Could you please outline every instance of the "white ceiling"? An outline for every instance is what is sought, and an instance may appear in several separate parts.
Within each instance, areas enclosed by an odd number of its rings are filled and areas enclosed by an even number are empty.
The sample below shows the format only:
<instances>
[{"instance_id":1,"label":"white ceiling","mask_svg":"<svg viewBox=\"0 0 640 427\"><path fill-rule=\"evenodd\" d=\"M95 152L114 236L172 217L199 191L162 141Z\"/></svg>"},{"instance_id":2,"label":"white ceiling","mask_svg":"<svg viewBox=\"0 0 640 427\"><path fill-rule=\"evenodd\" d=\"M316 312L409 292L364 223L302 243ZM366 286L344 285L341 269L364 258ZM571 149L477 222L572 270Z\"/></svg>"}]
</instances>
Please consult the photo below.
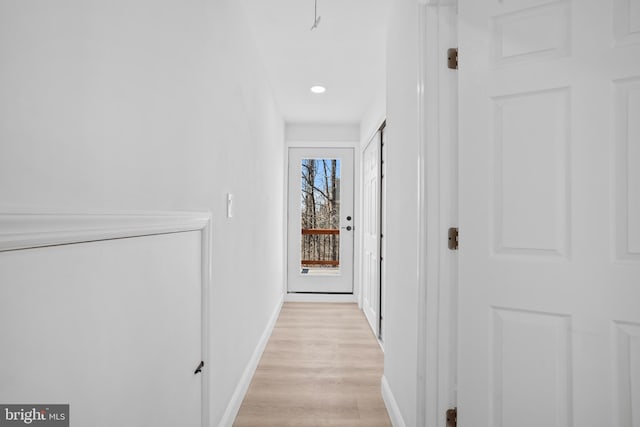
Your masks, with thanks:
<instances>
[{"instance_id":1,"label":"white ceiling","mask_svg":"<svg viewBox=\"0 0 640 427\"><path fill-rule=\"evenodd\" d=\"M385 46L387 16L391 0L318 0L318 15L322 16L318 28L310 31L314 18L314 0L243 0L247 15L268 73L279 106L287 123L359 123L367 108L377 91L383 91L385 82ZM312 94L309 89L314 85L326 85L327 91L321 95Z\"/></svg>"}]
</instances>

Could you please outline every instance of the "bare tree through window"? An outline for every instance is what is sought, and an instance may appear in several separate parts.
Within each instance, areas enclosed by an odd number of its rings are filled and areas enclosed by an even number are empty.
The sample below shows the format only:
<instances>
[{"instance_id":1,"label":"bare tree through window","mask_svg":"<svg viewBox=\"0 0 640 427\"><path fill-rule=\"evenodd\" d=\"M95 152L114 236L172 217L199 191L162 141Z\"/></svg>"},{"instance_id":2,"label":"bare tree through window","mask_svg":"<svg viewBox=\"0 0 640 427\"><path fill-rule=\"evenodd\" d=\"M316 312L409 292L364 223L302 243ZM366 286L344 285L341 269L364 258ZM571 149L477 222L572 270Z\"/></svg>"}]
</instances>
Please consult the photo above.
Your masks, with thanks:
<instances>
[{"instance_id":1,"label":"bare tree through window","mask_svg":"<svg viewBox=\"0 0 640 427\"><path fill-rule=\"evenodd\" d=\"M339 267L339 219L340 201L339 197L340 185L340 159L303 159L301 166L301 227L302 231L301 240L301 268L303 273L308 273L310 269L336 271Z\"/></svg>"}]
</instances>

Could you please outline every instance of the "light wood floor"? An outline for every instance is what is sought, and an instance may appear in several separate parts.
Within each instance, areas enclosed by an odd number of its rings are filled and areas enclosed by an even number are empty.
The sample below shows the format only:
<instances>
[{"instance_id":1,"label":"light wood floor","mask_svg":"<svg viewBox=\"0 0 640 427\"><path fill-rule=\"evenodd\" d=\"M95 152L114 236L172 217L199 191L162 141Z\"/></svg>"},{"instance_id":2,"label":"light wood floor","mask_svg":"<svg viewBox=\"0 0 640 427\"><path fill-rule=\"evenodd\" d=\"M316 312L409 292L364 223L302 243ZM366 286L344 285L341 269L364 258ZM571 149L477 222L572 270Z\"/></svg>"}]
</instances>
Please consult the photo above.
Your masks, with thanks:
<instances>
[{"instance_id":1,"label":"light wood floor","mask_svg":"<svg viewBox=\"0 0 640 427\"><path fill-rule=\"evenodd\" d=\"M367 323L363 313L358 309L356 304L288 302L284 305L235 422L234 427L330 426L365 427L391 426L380 392L380 381L383 371L383 354Z\"/></svg>"}]
</instances>

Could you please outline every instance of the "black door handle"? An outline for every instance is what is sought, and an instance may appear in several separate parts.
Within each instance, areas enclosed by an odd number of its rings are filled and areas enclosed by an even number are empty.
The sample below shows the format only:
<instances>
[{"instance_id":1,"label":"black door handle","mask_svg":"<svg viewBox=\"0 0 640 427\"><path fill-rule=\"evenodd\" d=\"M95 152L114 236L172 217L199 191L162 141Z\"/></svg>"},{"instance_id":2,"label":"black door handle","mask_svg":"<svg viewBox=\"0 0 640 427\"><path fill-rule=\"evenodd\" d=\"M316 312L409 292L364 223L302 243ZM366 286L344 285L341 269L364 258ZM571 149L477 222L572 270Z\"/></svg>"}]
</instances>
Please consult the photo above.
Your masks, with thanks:
<instances>
[{"instance_id":1,"label":"black door handle","mask_svg":"<svg viewBox=\"0 0 640 427\"><path fill-rule=\"evenodd\" d=\"M202 368L204 367L204 361L201 361L194 372L194 374L197 374L202 372Z\"/></svg>"}]
</instances>

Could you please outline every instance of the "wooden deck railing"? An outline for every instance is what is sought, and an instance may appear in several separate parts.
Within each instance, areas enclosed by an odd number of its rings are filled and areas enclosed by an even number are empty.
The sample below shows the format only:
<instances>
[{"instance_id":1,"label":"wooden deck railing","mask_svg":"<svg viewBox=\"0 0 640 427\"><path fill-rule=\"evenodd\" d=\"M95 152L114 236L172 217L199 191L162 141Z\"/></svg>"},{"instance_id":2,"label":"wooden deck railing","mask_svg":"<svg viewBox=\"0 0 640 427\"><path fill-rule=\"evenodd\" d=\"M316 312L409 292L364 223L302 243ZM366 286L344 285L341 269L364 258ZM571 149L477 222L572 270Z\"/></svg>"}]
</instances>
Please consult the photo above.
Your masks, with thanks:
<instances>
[{"instance_id":1,"label":"wooden deck railing","mask_svg":"<svg viewBox=\"0 0 640 427\"><path fill-rule=\"evenodd\" d=\"M301 229L301 264L304 266L339 266L339 229Z\"/></svg>"}]
</instances>

